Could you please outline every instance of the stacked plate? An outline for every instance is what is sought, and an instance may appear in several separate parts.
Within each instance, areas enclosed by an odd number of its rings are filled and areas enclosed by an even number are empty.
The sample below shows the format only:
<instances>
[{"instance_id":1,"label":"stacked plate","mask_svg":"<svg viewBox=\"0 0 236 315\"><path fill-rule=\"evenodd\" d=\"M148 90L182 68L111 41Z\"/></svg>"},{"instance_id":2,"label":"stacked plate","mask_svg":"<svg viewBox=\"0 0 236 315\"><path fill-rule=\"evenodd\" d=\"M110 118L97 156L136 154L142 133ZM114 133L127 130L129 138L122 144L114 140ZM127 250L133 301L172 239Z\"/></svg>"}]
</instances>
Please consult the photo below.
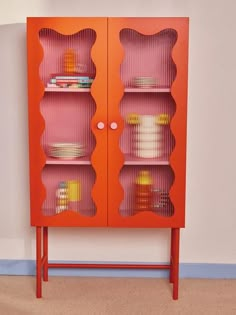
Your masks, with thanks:
<instances>
[{"instance_id":1,"label":"stacked plate","mask_svg":"<svg viewBox=\"0 0 236 315\"><path fill-rule=\"evenodd\" d=\"M157 79L153 77L137 76L139 77L134 77L133 80L133 86L139 88L153 88L157 86Z\"/></svg>"},{"instance_id":2,"label":"stacked plate","mask_svg":"<svg viewBox=\"0 0 236 315\"><path fill-rule=\"evenodd\" d=\"M48 150L48 155L55 158L64 159L72 159L80 157L85 155L84 148L82 144L78 143L53 143L49 145Z\"/></svg>"}]
</instances>

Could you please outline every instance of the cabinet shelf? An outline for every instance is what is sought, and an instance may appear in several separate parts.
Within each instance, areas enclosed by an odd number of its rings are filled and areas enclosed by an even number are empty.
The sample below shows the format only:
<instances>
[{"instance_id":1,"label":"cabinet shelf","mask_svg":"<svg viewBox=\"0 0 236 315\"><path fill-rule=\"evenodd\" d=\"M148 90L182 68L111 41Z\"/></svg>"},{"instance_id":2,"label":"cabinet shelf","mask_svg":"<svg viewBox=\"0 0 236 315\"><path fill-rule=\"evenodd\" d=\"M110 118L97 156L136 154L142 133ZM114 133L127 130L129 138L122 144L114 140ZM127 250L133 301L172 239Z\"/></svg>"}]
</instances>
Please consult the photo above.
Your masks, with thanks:
<instances>
[{"instance_id":1,"label":"cabinet shelf","mask_svg":"<svg viewBox=\"0 0 236 315\"><path fill-rule=\"evenodd\" d=\"M168 87L164 88L125 88L125 90L124 91L128 93L170 93L171 89Z\"/></svg>"},{"instance_id":2,"label":"cabinet shelf","mask_svg":"<svg viewBox=\"0 0 236 315\"><path fill-rule=\"evenodd\" d=\"M46 165L91 165L90 157L86 156L87 157L83 157L72 159L60 159L49 157L47 157L46 161Z\"/></svg>"},{"instance_id":3,"label":"cabinet shelf","mask_svg":"<svg viewBox=\"0 0 236 315\"><path fill-rule=\"evenodd\" d=\"M82 93L86 93L86 92L88 93L92 90L89 88L58 88L60 87L56 88L47 87L43 90L46 92L73 92Z\"/></svg>"},{"instance_id":4,"label":"cabinet shelf","mask_svg":"<svg viewBox=\"0 0 236 315\"><path fill-rule=\"evenodd\" d=\"M125 88L124 91L126 93L170 93L171 89L167 87L168 88ZM43 90L46 92L68 92L87 93L91 91L91 89L89 88L57 88L47 87Z\"/></svg>"},{"instance_id":5,"label":"cabinet shelf","mask_svg":"<svg viewBox=\"0 0 236 315\"><path fill-rule=\"evenodd\" d=\"M125 160L124 164L127 165L168 165L170 164L168 158L166 157L152 159L148 159L136 158L131 155L127 154L125 156Z\"/></svg>"},{"instance_id":6,"label":"cabinet shelf","mask_svg":"<svg viewBox=\"0 0 236 315\"><path fill-rule=\"evenodd\" d=\"M93 217L96 213L95 209L79 209L75 210L71 209L65 210L58 213L55 210L55 208L44 208L43 211L44 215L47 216L61 216L62 214L65 215L71 215L69 214L74 213L81 216L88 217Z\"/></svg>"},{"instance_id":7,"label":"cabinet shelf","mask_svg":"<svg viewBox=\"0 0 236 315\"><path fill-rule=\"evenodd\" d=\"M155 216L159 216L169 218L173 215L173 209L171 209L171 207L168 203L168 206L163 207L159 209L154 209L156 210L151 209L143 211L142 212L143 213L150 213L154 215ZM132 216L139 215L141 212L135 211L135 210L131 208L129 209L120 209L120 214L124 217L128 217Z\"/></svg>"}]
</instances>

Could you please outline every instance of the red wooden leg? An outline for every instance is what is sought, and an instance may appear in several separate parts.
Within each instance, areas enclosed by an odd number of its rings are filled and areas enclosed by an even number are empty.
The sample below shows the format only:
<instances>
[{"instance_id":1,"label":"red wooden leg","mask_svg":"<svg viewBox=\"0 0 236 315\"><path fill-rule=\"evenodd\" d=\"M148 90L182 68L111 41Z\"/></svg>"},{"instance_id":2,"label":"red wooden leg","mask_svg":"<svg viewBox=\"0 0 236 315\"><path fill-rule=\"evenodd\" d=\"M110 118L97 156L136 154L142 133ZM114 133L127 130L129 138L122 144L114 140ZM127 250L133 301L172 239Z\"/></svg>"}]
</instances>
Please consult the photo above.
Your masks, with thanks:
<instances>
[{"instance_id":1,"label":"red wooden leg","mask_svg":"<svg viewBox=\"0 0 236 315\"><path fill-rule=\"evenodd\" d=\"M36 296L37 298L41 298L42 296L42 287L41 270L41 227L38 227L37 225L36 230Z\"/></svg>"},{"instance_id":2,"label":"red wooden leg","mask_svg":"<svg viewBox=\"0 0 236 315\"><path fill-rule=\"evenodd\" d=\"M173 283L173 247L174 249L173 242L174 244L173 239L174 232L173 234L173 229L171 229L171 234L170 249L170 270L169 279L170 283Z\"/></svg>"},{"instance_id":3,"label":"red wooden leg","mask_svg":"<svg viewBox=\"0 0 236 315\"><path fill-rule=\"evenodd\" d=\"M44 259L43 272L43 279L44 281L48 281L48 227L43 227L43 255Z\"/></svg>"},{"instance_id":4,"label":"red wooden leg","mask_svg":"<svg viewBox=\"0 0 236 315\"><path fill-rule=\"evenodd\" d=\"M179 277L179 247L180 229L178 228L174 228L172 232L173 234L173 252L172 263L173 261L172 270L173 288L173 299L176 300L178 299L178 295Z\"/></svg>"}]
</instances>

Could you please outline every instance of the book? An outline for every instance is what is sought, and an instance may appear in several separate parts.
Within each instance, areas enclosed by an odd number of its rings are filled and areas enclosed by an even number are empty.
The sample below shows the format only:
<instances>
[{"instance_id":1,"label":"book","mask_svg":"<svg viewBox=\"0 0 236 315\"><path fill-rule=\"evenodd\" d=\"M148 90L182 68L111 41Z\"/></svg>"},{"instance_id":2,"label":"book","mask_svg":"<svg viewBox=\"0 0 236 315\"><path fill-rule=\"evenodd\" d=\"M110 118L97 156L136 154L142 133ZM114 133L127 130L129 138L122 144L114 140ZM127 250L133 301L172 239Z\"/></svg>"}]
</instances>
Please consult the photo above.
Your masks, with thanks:
<instances>
[{"instance_id":1,"label":"book","mask_svg":"<svg viewBox=\"0 0 236 315\"><path fill-rule=\"evenodd\" d=\"M88 79L93 79L95 78L95 74L89 73L80 73L74 72L68 73L62 72L64 73L57 73L51 74L50 78L63 79L77 79L81 78Z\"/></svg>"}]
</instances>

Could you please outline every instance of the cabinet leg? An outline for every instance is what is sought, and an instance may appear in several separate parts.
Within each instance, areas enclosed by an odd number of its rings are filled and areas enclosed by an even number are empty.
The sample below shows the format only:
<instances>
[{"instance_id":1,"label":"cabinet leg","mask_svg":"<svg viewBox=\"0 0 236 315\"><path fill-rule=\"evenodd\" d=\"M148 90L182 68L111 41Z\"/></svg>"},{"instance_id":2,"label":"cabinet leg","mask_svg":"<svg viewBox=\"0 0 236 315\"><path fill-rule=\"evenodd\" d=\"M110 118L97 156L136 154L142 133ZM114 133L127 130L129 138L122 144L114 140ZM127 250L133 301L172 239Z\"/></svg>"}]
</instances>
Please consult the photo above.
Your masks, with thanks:
<instances>
[{"instance_id":1,"label":"cabinet leg","mask_svg":"<svg viewBox=\"0 0 236 315\"><path fill-rule=\"evenodd\" d=\"M44 281L48 281L48 227L43 227L43 255L44 259L43 270L43 279Z\"/></svg>"},{"instance_id":2,"label":"cabinet leg","mask_svg":"<svg viewBox=\"0 0 236 315\"><path fill-rule=\"evenodd\" d=\"M180 229L178 228L173 228L172 231L173 235L172 240L173 251L172 252L173 256L172 257L172 277L171 275L173 282L173 299L176 300L178 299L178 295L179 277L179 247Z\"/></svg>"},{"instance_id":3,"label":"cabinet leg","mask_svg":"<svg viewBox=\"0 0 236 315\"><path fill-rule=\"evenodd\" d=\"M170 283L173 283L173 247L174 249L173 242L174 244L173 239L174 232L173 234L173 229L171 229L171 233L170 248L170 270L169 279Z\"/></svg>"},{"instance_id":4,"label":"cabinet leg","mask_svg":"<svg viewBox=\"0 0 236 315\"><path fill-rule=\"evenodd\" d=\"M42 296L42 287L41 270L41 246L42 248L41 239L41 227L38 227L37 225L36 230L36 296L37 298L41 298Z\"/></svg>"}]
</instances>

